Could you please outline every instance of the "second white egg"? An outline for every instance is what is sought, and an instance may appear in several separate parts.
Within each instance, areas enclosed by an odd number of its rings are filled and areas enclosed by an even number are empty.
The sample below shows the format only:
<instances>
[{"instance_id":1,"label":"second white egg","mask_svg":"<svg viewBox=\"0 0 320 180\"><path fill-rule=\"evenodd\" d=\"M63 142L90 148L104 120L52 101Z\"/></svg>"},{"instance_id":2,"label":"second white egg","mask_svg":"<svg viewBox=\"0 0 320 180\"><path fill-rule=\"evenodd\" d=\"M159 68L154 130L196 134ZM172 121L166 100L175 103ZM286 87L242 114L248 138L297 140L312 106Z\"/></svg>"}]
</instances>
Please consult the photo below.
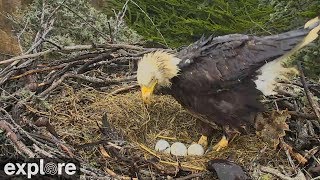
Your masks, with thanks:
<instances>
[{"instance_id":1,"label":"second white egg","mask_svg":"<svg viewBox=\"0 0 320 180\"><path fill-rule=\"evenodd\" d=\"M171 154L177 156L186 156L187 154L187 148L183 143L179 142L176 142L172 144L171 147Z\"/></svg>"}]
</instances>

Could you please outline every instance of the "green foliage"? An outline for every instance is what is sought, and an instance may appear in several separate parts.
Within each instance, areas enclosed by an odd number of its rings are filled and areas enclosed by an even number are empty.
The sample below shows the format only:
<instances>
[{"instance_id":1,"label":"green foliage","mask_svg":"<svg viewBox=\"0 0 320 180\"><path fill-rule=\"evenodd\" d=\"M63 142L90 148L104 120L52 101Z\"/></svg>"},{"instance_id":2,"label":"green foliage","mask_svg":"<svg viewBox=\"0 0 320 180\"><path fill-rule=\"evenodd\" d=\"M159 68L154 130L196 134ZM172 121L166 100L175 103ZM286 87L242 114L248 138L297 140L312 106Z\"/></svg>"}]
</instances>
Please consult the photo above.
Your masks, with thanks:
<instances>
[{"instance_id":1,"label":"green foliage","mask_svg":"<svg viewBox=\"0 0 320 180\"><path fill-rule=\"evenodd\" d=\"M292 1L284 0L272 0L271 2L268 0L263 0L267 4L271 4L274 10L274 11L270 16L270 23L283 25L278 28L278 32L282 32L286 30L293 29L304 24L308 19L315 17L320 14L320 1L316 0L290 0ZM304 66L306 75L311 78L318 81L320 76L320 39L318 41L302 50L296 55L291 63L295 65L298 60L302 62Z\"/></svg>"},{"instance_id":2,"label":"green foliage","mask_svg":"<svg viewBox=\"0 0 320 180\"><path fill-rule=\"evenodd\" d=\"M307 18L313 17L318 13L320 13L318 0L272 0L271 2L266 0L238 0L240 1L229 0L140 0L129 1L129 7L126 16L129 25L148 40L166 43L172 47L177 47L182 45L186 45L198 39L202 34L209 35L221 35L233 33L240 33L255 34L259 35L280 32L303 24ZM121 9L126 0L114 1L116 0L109 0L108 4L118 10ZM164 39L161 36L159 32L163 33ZM150 21L152 20L155 25Z\"/></svg>"},{"instance_id":3,"label":"green foliage","mask_svg":"<svg viewBox=\"0 0 320 180\"><path fill-rule=\"evenodd\" d=\"M259 2L255 0L229 1L223 0L208 1L190 0L136 0L136 5L133 3L129 3L129 7L127 13L127 18L129 25L148 40L150 40L164 43L164 41L159 34L158 30L162 33L169 46L174 47L188 44L199 38L203 34L207 35L212 34L217 35L246 32L252 33L261 32L265 27L264 23L269 19L268 15L273 12L271 6L259 6ZM113 2L113 6L119 8L123 5L125 1L121 1ZM153 25L147 15L151 18L155 25ZM145 14L139 9L141 8L147 14Z\"/></svg>"},{"instance_id":4,"label":"green foliage","mask_svg":"<svg viewBox=\"0 0 320 180\"><path fill-rule=\"evenodd\" d=\"M264 5L271 5L273 9L273 11L270 15L270 21L269 19L270 24L278 24L277 30L278 32L282 32L291 29L293 29L304 24L308 19L313 18L320 14L320 1L316 0L265 0L261 0L261 4Z\"/></svg>"},{"instance_id":5,"label":"green foliage","mask_svg":"<svg viewBox=\"0 0 320 180\"><path fill-rule=\"evenodd\" d=\"M195 41L203 34L208 35L212 34L216 36L233 33L242 33L260 35L265 35L288 31L303 25L308 20L315 17L320 14L320 0L241 0L237 1L233 0L141 0L131 0L128 4L128 9L126 13L127 23L140 34L144 36L146 40L160 42L164 44L166 43L171 47L178 47L182 45L187 45ZM297 55L297 59L303 60L308 75L316 79L320 77L320 62L319 53L320 42L310 48L305 48L302 52ZM114 1L116 0L109 0L108 5L120 11L127 0ZM164 38L162 38L159 32L161 32Z\"/></svg>"},{"instance_id":6,"label":"green foliage","mask_svg":"<svg viewBox=\"0 0 320 180\"><path fill-rule=\"evenodd\" d=\"M294 64L297 60L302 61L305 69L306 76L310 77L315 80L320 81L320 39L315 43L307 48L303 49L295 58Z\"/></svg>"},{"instance_id":7,"label":"green foliage","mask_svg":"<svg viewBox=\"0 0 320 180\"><path fill-rule=\"evenodd\" d=\"M68 0L64 1L63 6L60 6L63 0L46 0L44 8L43 7L43 0L34 0L29 6L20 12L21 16L17 24L19 25L16 29L20 32L24 27L27 21L28 22L22 37L22 44L26 49L30 47L36 34L41 28L41 23L42 8L44 11L44 22L51 16L55 19L54 28L47 37L50 40L60 45L88 44L93 43L100 44L110 40L110 32L108 23L110 23L112 29L116 26L116 22L113 17L102 13L92 7L90 3L86 0ZM140 40L140 36L136 32L129 28L123 23L119 25L119 31L116 35L117 42L121 42L134 43ZM60 7L53 16L51 13L59 6Z\"/></svg>"}]
</instances>

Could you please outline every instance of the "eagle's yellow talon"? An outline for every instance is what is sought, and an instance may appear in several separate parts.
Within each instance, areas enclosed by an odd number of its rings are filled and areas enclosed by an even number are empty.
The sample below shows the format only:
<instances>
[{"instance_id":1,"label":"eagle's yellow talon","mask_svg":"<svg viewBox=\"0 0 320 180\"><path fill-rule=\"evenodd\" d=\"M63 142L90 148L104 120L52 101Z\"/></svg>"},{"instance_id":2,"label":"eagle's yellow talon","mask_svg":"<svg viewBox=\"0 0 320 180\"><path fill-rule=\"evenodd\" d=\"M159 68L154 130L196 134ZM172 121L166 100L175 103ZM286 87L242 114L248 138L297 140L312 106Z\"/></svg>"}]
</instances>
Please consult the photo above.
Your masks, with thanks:
<instances>
[{"instance_id":1,"label":"eagle's yellow talon","mask_svg":"<svg viewBox=\"0 0 320 180\"><path fill-rule=\"evenodd\" d=\"M207 136L202 135L199 140L198 143L199 144L204 148L206 148L208 145L208 140Z\"/></svg>"},{"instance_id":2,"label":"eagle's yellow talon","mask_svg":"<svg viewBox=\"0 0 320 180\"><path fill-rule=\"evenodd\" d=\"M219 151L226 148L228 145L228 141L226 137L224 135L219 142L213 147L214 150Z\"/></svg>"}]
</instances>

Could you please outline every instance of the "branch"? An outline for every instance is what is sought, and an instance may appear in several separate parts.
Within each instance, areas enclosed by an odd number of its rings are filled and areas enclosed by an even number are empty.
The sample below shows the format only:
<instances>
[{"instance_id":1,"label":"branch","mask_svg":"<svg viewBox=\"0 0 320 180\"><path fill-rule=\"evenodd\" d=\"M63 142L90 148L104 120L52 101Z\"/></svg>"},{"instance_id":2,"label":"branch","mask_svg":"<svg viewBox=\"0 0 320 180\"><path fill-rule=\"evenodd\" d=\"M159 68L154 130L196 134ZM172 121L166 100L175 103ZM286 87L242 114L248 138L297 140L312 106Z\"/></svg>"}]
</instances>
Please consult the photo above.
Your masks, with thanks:
<instances>
[{"instance_id":1,"label":"branch","mask_svg":"<svg viewBox=\"0 0 320 180\"><path fill-rule=\"evenodd\" d=\"M62 47L62 49L61 50L53 49L49 49L41 52L30 54L23 55L14 57L6 60L0 61L0 65L3 64L7 64L15 61L19 61L23 59L40 57L41 56L45 55L52 52L69 51L74 51L87 50L99 48L119 48L123 49L140 50L144 50L146 49L138 46L123 44L106 44L104 45L97 45L99 46L93 45L82 45L68 46Z\"/></svg>"},{"instance_id":2,"label":"branch","mask_svg":"<svg viewBox=\"0 0 320 180\"><path fill-rule=\"evenodd\" d=\"M136 76L132 76L123 78L113 79L106 79L104 80L99 78L86 76L82 74L66 73L58 80L52 83L52 85L40 94L38 95L41 97L45 97L48 93L54 89L63 82L66 78L71 78L69 77L76 78L87 81L91 83L94 83L102 85L106 85L110 84L123 82L127 81L131 81L136 79Z\"/></svg>"},{"instance_id":3,"label":"branch","mask_svg":"<svg viewBox=\"0 0 320 180\"><path fill-rule=\"evenodd\" d=\"M312 95L309 90L307 85L305 77L302 66L300 61L298 61L298 67L300 74L300 78L301 82L303 85L305 92L306 95L309 103L313 110L313 111L317 117L318 121L320 121L320 112L318 111L319 107L319 106L315 104L317 103L313 101Z\"/></svg>"},{"instance_id":4,"label":"branch","mask_svg":"<svg viewBox=\"0 0 320 180\"><path fill-rule=\"evenodd\" d=\"M303 113L296 111L288 111L289 114L295 116L307 119L313 119L317 118L315 115Z\"/></svg>"},{"instance_id":5,"label":"branch","mask_svg":"<svg viewBox=\"0 0 320 180\"><path fill-rule=\"evenodd\" d=\"M24 144L19 140L18 139L17 135L14 133L12 129L13 129L12 125L5 121L6 120L1 120L0 123L0 129L1 129L6 132L6 136L10 139L17 149L26 154L30 158L34 158L36 155Z\"/></svg>"},{"instance_id":6,"label":"branch","mask_svg":"<svg viewBox=\"0 0 320 180\"><path fill-rule=\"evenodd\" d=\"M297 175L295 176L297 177L292 178L287 176L283 174L278 170L270 167L262 166L261 165L260 169L262 172L269 173L278 177L283 180L306 180L305 176L304 175L301 171L302 170L299 170Z\"/></svg>"},{"instance_id":7,"label":"branch","mask_svg":"<svg viewBox=\"0 0 320 180\"><path fill-rule=\"evenodd\" d=\"M61 69L66 66L66 64L62 64L60 65L49 67L47 67L39 69L35 69L24 72L24 73L10 78L10 80L18 79L23 77L26 76L37 73L41 73L42 72L54 70Z\"/></svg>"},{"instance_id":8,"label":"branch","mask_svg":"<svg viewBox=\"0 0 320 180\"><path fill-rule=\"evenodd\" d=\"M124 87L117 89L110 93L108 94L110 95L114 95L120 93L124 91L127 91L131 89L135 88L139 86L138 84L134 84L134 85Z\"/></svg>"},{"instance_id":9,"label":"branch","mask_svg":"<svg viewBox=\"0 0 320 180\"><path fill-rule=\"evenodd\" d=\"M208 172L202 172L200 173L196 173L188 175L184 177L178 178L173 179L176 180L187 180L191 179L198 178L198 177L203 178L204 175L208 174Z\"/></svg>"},{"instance_id":10,"label":"branch","mask_svg":"<svg viewBox=\"0 0 320 180\"><path fill-rule=\"evenodd\" d=\"M105 168L105 172L111 176L116 179L127 180L138 180L138 178L136 178L125 176L119 175L115 173L115 172L110 169L106 167Z\"/></svg>"},{"instance_id":11,"label":"branch","mask_svg":"<svg viewBox=\"0 0 320 180\"><path fill-rule=\"evenodd\" d=\"M78 69L77 72L79 74L84 73L90 65L96 63L105 59L107 59L113 56L111 56L112 51L108 51L108 52L102 54L94 58L90 61L86 62L83 66Z\"/></svg>"},{"instance_id":12,"label":"branch","mask_svg":"<svg viewBox=\"0 0 320 180\"><path fill-rule=\"evenodd\" d=\"M97 32L98 32L98 34L106 40L108 41L109 38L106 37L104 33L103 33L90 23L88 23L88 21L79 14L72 9L68 6L64 4L61 4L61 5L70 11L81 19L88 25L92 28Z\"/></svg>"},{"instance_id":13,"label":"branch","mask_svg":"<svg viewBox=\"0 0 320 180\"><path fill-rule=\"evenodd\" d=\"M6 60L0 61L0 65L3 64L7 64L15 61L19 61L23 59L32 58L38 57L42 56L51 52L53 52L52 48L50 51L50 49L48 50L32 54L20 55L22 56L16 56L12 58Z\"/></svg>"}]
</instances>

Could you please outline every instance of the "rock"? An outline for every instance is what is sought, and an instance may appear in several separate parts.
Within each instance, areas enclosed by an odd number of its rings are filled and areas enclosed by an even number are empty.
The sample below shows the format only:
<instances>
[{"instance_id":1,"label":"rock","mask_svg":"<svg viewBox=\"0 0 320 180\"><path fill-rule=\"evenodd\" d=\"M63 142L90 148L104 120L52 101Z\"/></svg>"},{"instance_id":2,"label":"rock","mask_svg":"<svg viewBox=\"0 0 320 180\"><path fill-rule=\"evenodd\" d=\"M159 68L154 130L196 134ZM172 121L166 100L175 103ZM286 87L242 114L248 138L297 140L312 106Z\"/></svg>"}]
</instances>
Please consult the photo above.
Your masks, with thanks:
<instances>
[{"instance_id":1,"label":"rock","mask_svg":"<svg viewBox=\"0 0 320 180\"><path fill-rule=\"evenodd\" d=\"M219 180L245 180L250 179L246 174L242 168L242 167L230 161L222 159L215 159L209 161L207 167L208 170L216 174Z\"/></svg>"}]
</instances>

